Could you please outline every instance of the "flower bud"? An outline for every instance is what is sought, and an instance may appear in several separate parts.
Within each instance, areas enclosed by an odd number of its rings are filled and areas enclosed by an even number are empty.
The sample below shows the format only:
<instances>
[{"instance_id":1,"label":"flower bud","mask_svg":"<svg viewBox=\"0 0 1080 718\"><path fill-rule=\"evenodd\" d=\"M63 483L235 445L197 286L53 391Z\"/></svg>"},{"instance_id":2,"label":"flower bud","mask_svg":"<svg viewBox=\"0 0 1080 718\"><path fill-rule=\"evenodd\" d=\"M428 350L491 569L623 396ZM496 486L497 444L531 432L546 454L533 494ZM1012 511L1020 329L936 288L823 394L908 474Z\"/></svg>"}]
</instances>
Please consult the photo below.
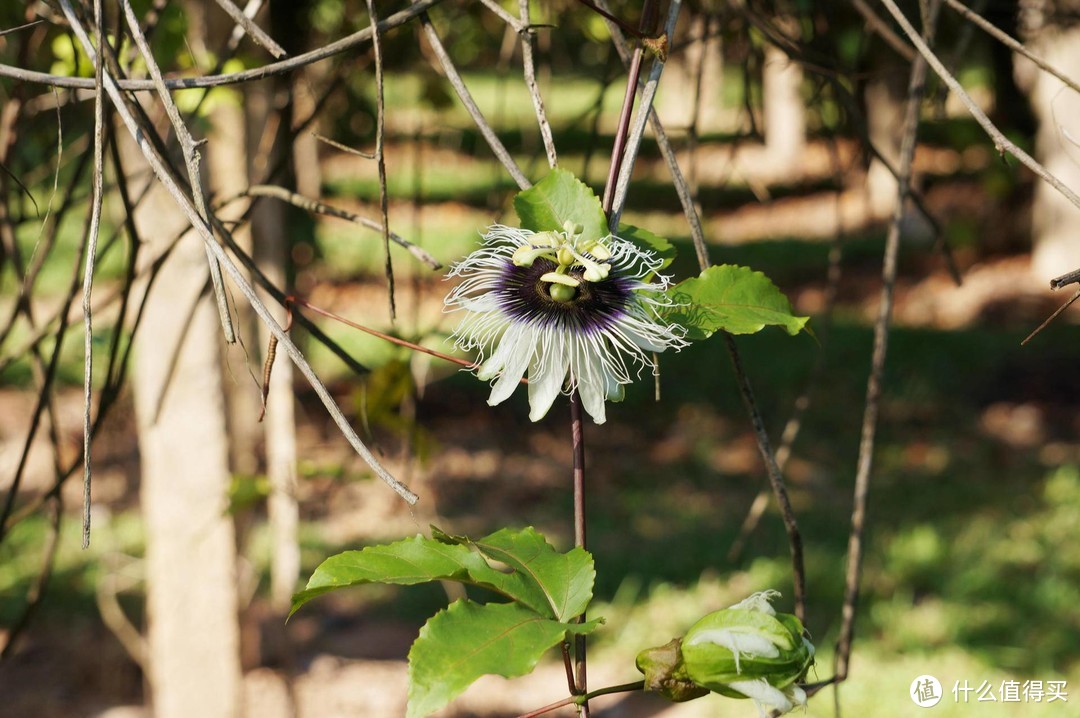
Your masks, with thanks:
<instances>
[{"instance_id":1,"label":"flower bud","mask_svg":"<svg viewBox=\"0 0 1080 718\"><path fill-rule=\"evenodd\" d=\"M777 614L769 602L779 594L773 590L756 594L729 608L709 614L693 625L684 637L681 645L682 663L686 674L695 684L727 696L737 698L752 698L756 702L787 712L797 705L805 705L806 696L794 683L803 679L814 659L814 646L803 636L804 630L798 618L789 614Z\"/></svg>"},{"instance_id":2,"label":"flower bud","mask_svg":"<svg viewBox=\"0 0 1080 718\"><path fill-rule=\"evenodd\" d=\"M682 662L679 639L673 639L665 645L643 650L636 658L636 666L645 675L645 690L656 692L673 702L685 702L708 694L708 690L697 685L688 677Z\"/></svg>"}]
</instances>

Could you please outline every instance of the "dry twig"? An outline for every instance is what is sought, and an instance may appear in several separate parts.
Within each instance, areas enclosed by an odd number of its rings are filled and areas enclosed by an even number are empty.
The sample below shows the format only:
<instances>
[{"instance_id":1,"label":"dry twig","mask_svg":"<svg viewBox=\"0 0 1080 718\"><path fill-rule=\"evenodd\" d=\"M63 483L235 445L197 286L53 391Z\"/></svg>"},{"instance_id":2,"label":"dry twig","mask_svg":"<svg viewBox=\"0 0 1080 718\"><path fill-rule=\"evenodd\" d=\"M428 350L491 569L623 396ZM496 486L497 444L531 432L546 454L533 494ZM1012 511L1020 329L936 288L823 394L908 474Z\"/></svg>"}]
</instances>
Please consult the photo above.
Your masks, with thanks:
<instances>
[{"instance_id":1,"label":"dry twig","mask_svg":"<svg viewBox=\"0 0 1080 718\"><path fill-rule=\"evenodd\" d=\"M921 103L926 84L927 62L918 57L911 68L900 152L900 180L898 184L898 195L887 237L882 272L882 284L878 316L874 326L874 341L861 431L848 546L842 619L834 663L836 681L845 681L848 671L861 578L868 498L875 446L876 431L882 391L894 295L901 227L907 197L915 150ZM930 0L931 5L924 36L918 39L925 48L932 39L941 0Z\"/></svg>"},{"instance_id":2,"label":"dry twig","mask_svg":"<svg viewBox=\"0 0 1080 718\"><path fill-rule=\"evenodd\" d=\"M92 424L91 420L93 359L92 347L93 331L91 299L103 197L104 133L104 95L101 91L104 65L99 55L95 68L95 80L97 87L94 110L93 193L90 223L85 262L82 303L84 322L84 378L83 451L83 467L84 479L82 545L84 549L89 548L91 524L91 492L92 482L91 459L91 440ZM102 0L94 0L94 16L98 46L103 47L105 43L102 18Z\"/></svg>"},{"instance_id":3,"label":"dry twig","mask_svg":"<svg viewBox=\"0 0 1080 718\"><path fill-rule=\"evenodd\" d=\"M165 79L165 86L169 89L207 88L249 82L287 73L366 44L371 41L371 28L366 28L353 34L303 54L257 68L231 73L198 77ZM95 86L91 78L80 78L33 71L0 63L0 75L27 82L74 89L92 90ZM415 0L413 5L392 15L378 24L379 31L383 33L405 24L415 17L444 0ZM152 80L112 78L117 89L128 91L150 91L156 89Z\"/></svg>"},{"instance_id":4,"label":"dry twig","mask_svg":"<svg viewBox=\"0 0 1080 718\"><path fill-rule=\"evenodd\" d=\"M1006 137L989 119L951 73L945 67L903 14L894 0L880 0L925 60L952 92L956 94L972 116L992 139L999 154L1009 153L1049 184L1078 208L1080 208L1080 197L1026 152Z\"/></svg>"},{"instance_id":5,"label":"dry twig","mask_svg":"<svg viewBox=\"0 0 1080 718\"><path fill-rule=\"evenodd\" d=\"M185 195L165 162L147 138L151 128L142 125L132 113L119 85L109 73L105 73L104 80L106 89L126 127L153 169L156 176L184 213L205 244L225 269L260 318L278 338L279 343L304 375L349 443L381 479L411 505L419 498L388 472L360 439L322 382L299 350L274 319L242 272L237 267L216 240L211 229L190 198ZM60 0L61 6L85 52L92 58L96 55L84 28L75 15L68 0Z\"/></svg>"},{"instance_id":6,"label":"dry twig","mask_svg":"<svg viewBox=\"0 0 1080 718\"><path fill-rule=\"evenodd\" d=\"M170 93L165 85L163 76L141 30L129 0L122 0L122 7L130 32L149 71L179 143L187 170L188 182L196 208L204 223L208 222L209 216L203 191L199 167L200 157L196 149L196 144L190 134ZM211 281L219 316L226 342L230 344L237 342L232 320L219 264L213 257L208 247L206 251Z\"/></svg>"},{"instance_id":7,"label":"dry twig","mask_svg":"<svg viewBox=\"0 0 1080 718\"><path fill-rule=\"evenodd\" d=\"M241 10L230 0L215 0L220 7L237 23L237 27L243 30L254 42L268 51L276 58L280 59L286 56L285 50L257 25L253 21L245 12Z\"/></svg>"},{"instance_id":8,"label":"dry twig","mask_svg":"<svg viewBox=\"0 0 1080 718\"><path fill-rule=\"evenodd\" d=\"M445 48L426 11L419 13L420 23L443 72L494 154L522 191L531 187L531 183L507 150L476 104ZM414 0L414 7L420 4L420 0Z\"/></svg>"}]
</instances>

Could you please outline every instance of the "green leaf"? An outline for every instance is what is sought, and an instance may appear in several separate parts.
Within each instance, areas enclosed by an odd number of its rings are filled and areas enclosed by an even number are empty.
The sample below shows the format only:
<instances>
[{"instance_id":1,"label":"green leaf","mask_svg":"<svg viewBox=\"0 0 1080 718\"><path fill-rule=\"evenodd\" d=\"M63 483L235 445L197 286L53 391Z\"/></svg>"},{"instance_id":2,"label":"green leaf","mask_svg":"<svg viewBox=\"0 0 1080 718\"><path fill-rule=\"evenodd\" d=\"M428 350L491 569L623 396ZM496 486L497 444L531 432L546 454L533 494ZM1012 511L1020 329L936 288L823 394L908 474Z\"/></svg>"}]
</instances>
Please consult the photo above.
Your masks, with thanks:
<instances>
[{"instance_id":1,"label":"green leaf","mask_svg":"<svg viewBox=\"0 0 1080 718\"><path fill-rule=\"evenodd\" d=\"M492 568L482 556L464 545L450 544L418 535L387 545L371 546L359 551L347 551L328 558L313 573L305 589L294 595L290 615L311 599L332 590L369 583L411 585L437 580L453 580L483 587L519 601L545 615L550 612L546 600L528 577L515 573L505 573Z\"/></svg>"},{"instance_id":2,"label":"green leaf","mask_svg":"<svg viewBox=\"0 0 1080 718\"><path fill-rule=\"evenodd\" d=\"M599 620L581 624L565 623L544 618L519 604L479 604L460 599L432 617L421 630L409 653L409 682L407 718L423 718L449 703L482 675L493 674L511 678L530 673L545 652L562 641L568 634L589 633L599 625Z\"/></svg>"},{"instance_id":3,"label":"green leaf","mask_svg":"<svg viewBox=\"0 0 1080 718\"><path fill-rule=\"evenodd\" d=\"M753 334L770 325L779 326L791 335L795 335L805 328L808 318L793 315L790 304L787 299L765 275L745 267L733 265L721 265L708 268L697 277L685 280L668 291L675 306L664 318L688 329L687 339L696 340L704 339L721 330L734 334Z\"/></svg>"},{"instance_id":4,"label":"green leaf","mask_svg":"<svg viewBox=\"0 0 1080 718\"><path fill-rule=\"evenodd\" d=\"M608 236L607 222L599 200L590 188L568 171L560 169L555 169L534 186L517 194L514 200L514 206L523 228L535 231L563 231L565 222L570 221L583 227L582 239L586 242Z\"/></svg>"},{"instance_id":5,"label":"green leaf","mask_svg":"<svg viewBox=\"0 0 1080 718\"><path fill-rule=\"evenodd\" d=\"M618 230L618 237L631 242L641 249L649 251L661 259L662 263L658 269L662 270L670 265L676 256L677 251L670 241L642 228L620 223Z\"/></svg>"},{"instance_id":6,"label":"green leaf","mask_svg":"<svg viewBox=\"0 0 1080 718\"><path fill-rule=\"evenodd\" d=\"M433 539L442 543L454 545L469 545L468 536L449 534L433 524L429 524L429 528Z\"/></svg>"},{"instance_id":7,"label":"green leaf","mask_svg":"<svg viewBox=\"0 0 1080 718\"><path fill-rule=\"evenodd\" d=\"M506 563L533 588L529 598L540 596L544 603L544 610L537 609L540 613L561 621L567 621L583 613L591 599L595 573L592 556L582 548L575 548L565 554L557 552L534 528L528 527L519 531L504 529L472 543L486 557ZM534 608L533 602L518 598Z\"/></svg>"}]
</instances>

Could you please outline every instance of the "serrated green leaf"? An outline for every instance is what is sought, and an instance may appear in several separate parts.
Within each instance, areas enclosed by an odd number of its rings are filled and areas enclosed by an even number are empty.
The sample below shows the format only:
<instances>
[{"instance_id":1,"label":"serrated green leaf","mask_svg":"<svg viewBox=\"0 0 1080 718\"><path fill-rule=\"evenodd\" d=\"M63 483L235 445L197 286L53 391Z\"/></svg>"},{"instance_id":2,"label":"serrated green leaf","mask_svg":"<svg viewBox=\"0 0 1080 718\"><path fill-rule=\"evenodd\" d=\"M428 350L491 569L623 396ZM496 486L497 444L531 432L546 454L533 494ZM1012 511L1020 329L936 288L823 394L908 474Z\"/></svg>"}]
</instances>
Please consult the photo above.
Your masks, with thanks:
<instances>
[{"instance_id":1,"label":"serrated green leaf","mask_svg":"<svg viewBox=\"0 0 1080 718\"><path fill-rule=\"evenodd\" d=\"M418 535L387 545L371 546L359 551L347 551L328 558L313 573L305 589L294 595L290 616L310 599L336 589L370 583L412 585L437 580L453 580L483 587L521 602L534 610L546 615L549 611L546 599L536 589L532 580L517 573L505 573L491 567L483 557L466 546L446 543Z\"/></svg>"},{"instance_id":2,"label":"serrated green leaf","mask_svg":"<svg viewBox=\"0 0 1080 718\"><path fill-rule=\"evenodd\" d=\"M764 274L745 267L733 265L721 265L708 268L697 277L682 281L668 292L675 306L666 316L667 320L679 324L688 330L687 338L694 340L704 339L721 330L734 334L749 334L758 332L766 326L779 326L793 336L805 328L808 318L793 315L789 301Z\"/></svg>"},{"instance_id":3,"label":"serrated green leaf","mask_svg":"<svg viewBox=\"0 0 1080 718\"><path fill-rule=\"evenodd\" d=\"M582 239L586 241L600 239L609 235L606 219L599 200L590 188L568 171L555 168L542 180L532 187L517 194L514 200L514 206L523 228L535 231L563 231L565 222L570 221L583 227Z\"/></svg>"},{"instance_id":4,"label":"serrated green leaf","mask_svg":"<svg viewBox=\"0 0 1080 718\"><path fill-rule=\"evenodd\" d=\"M582 548L575 548L565 554L557 552L534 528L528 527L522 530L505 529L473 542L477 549L487 557L503 562L528 581L543 598L546 610L539 610L543 614L561 621L567 621L583 613L591 600L595 574L592 556Z\"/></svg>"},{"instance_id":5,"label":"serrated green leaf","mask_svg":"<svg viewBox=\"0 0 1080 718\"><path fill-rule=\"evenodd\" d=\"M432 617L421 630L409 653L409 683L407 718L423 718L449 703L482 675L491 674L512 678L531 672L543 654L570 634L589 633L599 625L599 620L581 624L567 623L547 619L518 604L479 604L461 599Z\"/></svg>"},{"instance_id":6,"label":"serrated green leaf","mask_svg":"<svg viewBox=\"0 0 1080 718\"><path fill-rule=\"evenodd\" d=\"M647 250L663 261L658 269L662 270L670 265L678 253L670 241L653 233L648 230L630 225L620 223L618 230L618 237L631 242L641 249Z\"/></svg>"}]
</instances>

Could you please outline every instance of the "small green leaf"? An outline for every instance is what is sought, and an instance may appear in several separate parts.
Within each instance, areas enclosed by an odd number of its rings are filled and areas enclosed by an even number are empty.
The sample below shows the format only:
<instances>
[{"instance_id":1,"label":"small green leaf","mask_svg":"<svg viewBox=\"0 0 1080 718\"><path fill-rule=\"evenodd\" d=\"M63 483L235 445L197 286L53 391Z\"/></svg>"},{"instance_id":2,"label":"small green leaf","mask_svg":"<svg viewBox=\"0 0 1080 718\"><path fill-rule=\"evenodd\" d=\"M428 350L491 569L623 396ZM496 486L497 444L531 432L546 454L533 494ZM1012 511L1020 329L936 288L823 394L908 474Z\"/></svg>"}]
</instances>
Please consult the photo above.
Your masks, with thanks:
<instances>
[{"instance_id":1,"label":"small green leaf","mask_svg":"<svg viewBox=\"0 0 1080 718\"><path fill-rule=\"evenodd\" d=\"M592 556L582 548L575 548L565 554L557 552L534 528L528 527L519 531L504 529L473 542L477 549L487 557L505 563L532 585L543 598L546 610L537 609L540 613L561 621L567 621L583 613L591 600L595 574Z\"/></svg>"},{"instance_id":2,"label":"small green leaf","mask_svg":"<svg viewBox=\"0 0 1080 718\"><path fill-rule=\"evenodd\" d=\"M369 583L411 585L437 580L454 580L483 587L519 601L545 615L550 611L546 599L536 588L532 580L517 573L505 573L492 568L482 556L466 546L445 543L418 535L387 545L371 546L359 551L347 551L328 558L313 573L305 589L294 595L290 615L311 599L332 590Z\"/></svg>"},{"instance_id":3,"label":"small green leaf","mask_svg":"<svg viewBox=\"0 0 1080 718\"><path fill-rule=\"evenodd\" d=\"M545 652L562 641L569 634L589 633L600 624L596 620L581 624L560 622L547 619L518 604L479 604L460 599L432 617L421 630L409 653L409 682L407 718L423 718L449 703L482 675L493 674L511 678L530 673Z\"/></svg>"},{"instance_id":4,"label":"small green leaf","mask_svg":"<svg viewBox=\"0 0 1080 718\"><path fill-rule=\"evenodd\" d=\"M676 249L670 241L645 229L620 223L618 230L618 236L632 243L641 249L649 251L662 260L659 270L663 270L669 266L677 255Z\"/></svg>"},{"instance_id":5,"label":"small green leaf","mask_svg":"<svg viewBox=\"0 0 1080 718\"><path fill-rule=\"evenodd\" d=\"M563 231L565 222L569 221L582 226L582 239L586 242L608 236L607 222L599 200L590 188L568 171L556 168L534 186L517 194L514 200L514 206L523 228L535 231Z\"/></svg>"},{"instance_id":6,"label":"small green leaf","mask_svg":"<svg viewBox=\"0 0 1080 718\"><path fill-rule=\"evenodd\" d=\"M469 541L467 537L463 535L458 535L450 534L432 524L429 524L429 529L431 532L432 538L441 543L453 545L468 545Z\"/></svg>"},{"instance_id":7,"label":"small green leaf","mask_svg":"<svg viewBox=\"0 0 1080 718\"><path fill-rule=\"evenodd\" d=\"M770 325L780 326L791 335L795 335L805 328L808 318L793 315L789 301L764 274L745 267L733 265L721 265L708 268L697 277L682 281L668 292L675 306L664 318L688 329L687 339L696 340L704 339L721 330L734 334L753 334Z\"/></svg>"}]
</instances>

